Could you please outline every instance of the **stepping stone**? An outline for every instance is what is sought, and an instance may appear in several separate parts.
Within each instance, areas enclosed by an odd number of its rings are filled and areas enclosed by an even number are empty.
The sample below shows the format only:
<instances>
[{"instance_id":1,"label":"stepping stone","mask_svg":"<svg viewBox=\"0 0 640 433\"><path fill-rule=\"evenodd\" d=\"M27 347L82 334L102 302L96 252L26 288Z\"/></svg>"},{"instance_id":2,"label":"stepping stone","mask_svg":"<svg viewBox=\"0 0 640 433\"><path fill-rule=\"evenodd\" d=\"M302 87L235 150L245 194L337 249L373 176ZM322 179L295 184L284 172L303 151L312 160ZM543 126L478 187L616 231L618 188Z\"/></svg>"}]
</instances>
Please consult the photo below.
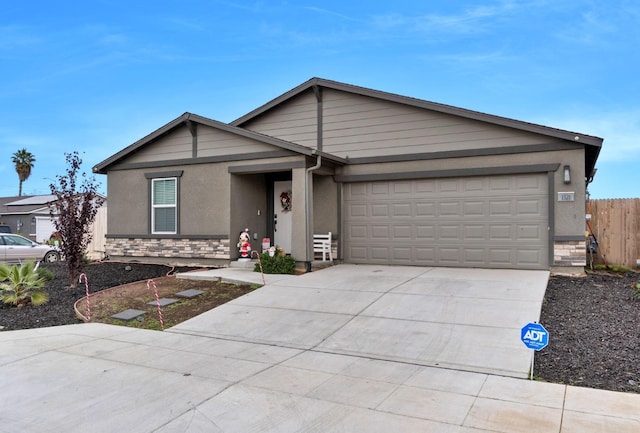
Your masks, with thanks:
<instances>
[{"instance_id":1,"label":"stepping stone","mask_svg":"<svg viewBox=\"0 0 640 433\"><path fill-rule=\"evenodd\" d=\"M170 305L179 301L178 299L172 298L160 298L157 303L155 300L146 303L149 305L156 306L157 306L159 301L160 306L162 307Z\"/></svg>"},{"instance_id":2,"label":"stepping stone","mask_svg":"<svg viewBox=\"0 0 640 433\"><path fill-rule=\"evenodd\" d=\"M145 314L146 312L141 310L133 309L128 309L124 311L110 316L113 318L122 320L129 321Z\"/></svg>"},{"instance_id":3,"label":"stepping stone","mask_svg":"<svg viewBox=\"0 0 640 433\"><path fill-rule=\"evenodd\" d=\"M206 292L200 290L194 289L190 289L188 290L182 291L175 294L175 296L183 298L194 298Z\"/></svg>"}]
</instances>

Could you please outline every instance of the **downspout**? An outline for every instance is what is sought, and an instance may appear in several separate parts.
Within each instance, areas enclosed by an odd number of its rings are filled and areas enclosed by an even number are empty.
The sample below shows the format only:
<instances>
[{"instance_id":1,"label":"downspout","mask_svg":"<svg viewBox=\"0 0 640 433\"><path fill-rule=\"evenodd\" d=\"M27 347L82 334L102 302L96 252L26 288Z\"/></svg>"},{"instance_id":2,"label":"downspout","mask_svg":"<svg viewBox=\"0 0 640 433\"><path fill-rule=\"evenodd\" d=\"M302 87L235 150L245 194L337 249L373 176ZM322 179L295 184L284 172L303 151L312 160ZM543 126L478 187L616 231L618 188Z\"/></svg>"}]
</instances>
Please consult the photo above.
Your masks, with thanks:
<instances>
[{"instance_id":1,"label":"downspout","mask_svg":"<svg viewBox=\"0 0 640 433\"><path fill-rule=\"evenodd\" d=\"M317 102L317 123L316 127L317 137L316 149L312 149L311 155L316 155L316 164L312 167L307 168L305 174L305 203L306 225L306 272L311 272L312 262L314 256L313 249L313 229L311 221L311 211L313 204L310 199L310 183L309 179L313 172L321 167L321 155L316 152L322 152L323 142L323 101L322 88L315 84L312 88Z\"/></svg>"},{"instance_id":2,"label":"downspout","mask_svg":"<svg viewBox=\"0 0 640 433\"><path fill-rule=\"evenodd\" d=\"M313 166L306 169L305 174L305 204L306 226L306 237L307 243L306 260L306 272L311 272L311 262L313 258L313 229L311 226L311 213L312 204L310 198L310 176L312 176L312 172L320 168L322 163L321 159L321 155L317 154L316 157L316 164ZM312 150L312 155L316 154L316 150Z\"/></svg>"}]
</instances>

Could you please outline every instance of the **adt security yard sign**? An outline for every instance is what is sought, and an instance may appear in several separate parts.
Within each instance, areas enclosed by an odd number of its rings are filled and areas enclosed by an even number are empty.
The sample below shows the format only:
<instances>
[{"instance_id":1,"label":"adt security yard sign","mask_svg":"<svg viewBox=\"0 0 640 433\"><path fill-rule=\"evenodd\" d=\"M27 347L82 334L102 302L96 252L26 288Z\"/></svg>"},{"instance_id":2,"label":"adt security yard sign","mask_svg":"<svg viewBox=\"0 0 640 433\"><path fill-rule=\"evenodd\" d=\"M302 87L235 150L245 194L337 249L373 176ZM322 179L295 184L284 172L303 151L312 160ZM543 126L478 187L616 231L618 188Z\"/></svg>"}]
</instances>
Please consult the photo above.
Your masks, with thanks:
<instances>
[{"instance_id":1,"label":"adt security yard sign","mask_svg":"<svg viewBox=\"0 0 640 433\"><path fill-rule=\"evenodd\" d=\"M536 323L529 323L522 328L521 333L521 340L529 349L533 349L537 351L541 350L548 345L549 335L548 331L540 324Z\"/></svg>"}]
</instances>

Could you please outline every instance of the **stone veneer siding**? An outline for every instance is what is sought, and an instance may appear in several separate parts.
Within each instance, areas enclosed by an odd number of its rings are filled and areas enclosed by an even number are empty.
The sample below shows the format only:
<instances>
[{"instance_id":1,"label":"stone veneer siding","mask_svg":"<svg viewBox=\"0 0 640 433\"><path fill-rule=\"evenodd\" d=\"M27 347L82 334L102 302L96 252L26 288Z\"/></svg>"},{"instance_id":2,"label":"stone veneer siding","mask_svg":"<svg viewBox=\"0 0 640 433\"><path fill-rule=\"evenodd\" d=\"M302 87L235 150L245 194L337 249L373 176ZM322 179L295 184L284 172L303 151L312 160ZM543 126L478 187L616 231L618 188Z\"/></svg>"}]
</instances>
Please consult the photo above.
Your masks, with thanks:
<instances>
[{"instance_id":1,"label":"stone veneer siding","mask_svg":"<svg viewBox=\"0 0 640 433\"><path fill-rule=\"evenodd\" d=\"M136 257L163 258L188 259L230 259L229 239L200 239L178 238L107 238L106 243L106 253L111 256Z\"/></svg>"},{"instance_id":2,"label":"stone veneer siding","mask_svg":"<svg viewBox=\"0 0 640 433\"><path fill-rule=\"evenodd\" d=\"M582 241L554 241L554 266L586 266L586 243L583 239Z\"/></svg>"}]
</instances>

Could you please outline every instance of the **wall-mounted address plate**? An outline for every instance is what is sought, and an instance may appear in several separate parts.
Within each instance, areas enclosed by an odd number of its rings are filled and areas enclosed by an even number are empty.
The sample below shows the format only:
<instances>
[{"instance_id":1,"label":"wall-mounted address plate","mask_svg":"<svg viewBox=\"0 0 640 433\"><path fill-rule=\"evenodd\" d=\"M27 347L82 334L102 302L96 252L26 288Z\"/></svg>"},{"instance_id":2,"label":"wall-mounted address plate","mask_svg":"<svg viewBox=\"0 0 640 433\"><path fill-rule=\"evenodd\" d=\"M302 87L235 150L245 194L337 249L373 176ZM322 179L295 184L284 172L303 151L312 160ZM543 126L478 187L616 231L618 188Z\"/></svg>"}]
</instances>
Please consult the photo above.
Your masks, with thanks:
<instances>
[{"instance_id":1,"label":"wall-mounted address plate","mask_svg":"<svg viewBox=\"0 0 640 433\"><path fill-rule=\"evenodd\" d=\"M571 202L575 201L575 193L573 192L558 192L558 201L561 202Z\"/></svg>"}]
</instances>

